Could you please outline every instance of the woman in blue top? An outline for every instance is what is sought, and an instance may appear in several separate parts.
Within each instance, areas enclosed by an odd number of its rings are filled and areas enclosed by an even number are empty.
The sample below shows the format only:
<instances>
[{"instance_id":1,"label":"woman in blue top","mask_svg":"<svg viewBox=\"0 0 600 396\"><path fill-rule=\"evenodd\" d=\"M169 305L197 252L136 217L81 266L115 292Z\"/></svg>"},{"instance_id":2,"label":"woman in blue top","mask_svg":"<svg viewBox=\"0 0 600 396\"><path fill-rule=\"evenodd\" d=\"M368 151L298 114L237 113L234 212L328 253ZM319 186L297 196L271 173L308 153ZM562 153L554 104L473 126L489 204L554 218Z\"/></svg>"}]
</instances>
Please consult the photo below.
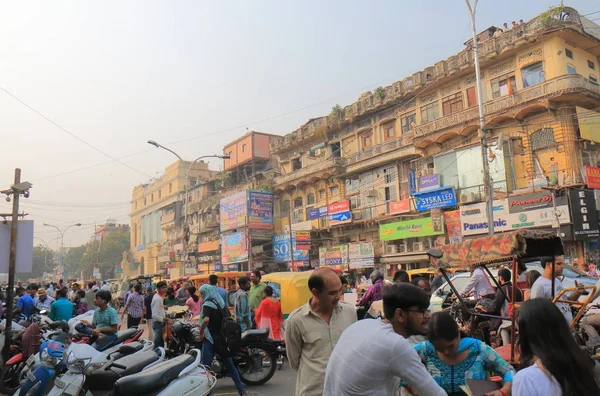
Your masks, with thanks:
<instances>
[{"instance_id":1,"label":"woman in blue top","mask_svg":"<svg viewBox=\"0 0 600 396\"><path fill-rule=\"evenodd\" d=\"M466 395L460 387L466 385L466 378L483 380L487 378L490 372L501 377L503 386L500 390L486 394L486 396L507 396L511 394L512 383L515 372L514 368L503 359L488 345L476 339L461 336L458 325L448 312L438 312L433 315L429 322L428 341L421 342L414 347L428 371L439 385L451 396Z\"/></svg>"}]
</instances>

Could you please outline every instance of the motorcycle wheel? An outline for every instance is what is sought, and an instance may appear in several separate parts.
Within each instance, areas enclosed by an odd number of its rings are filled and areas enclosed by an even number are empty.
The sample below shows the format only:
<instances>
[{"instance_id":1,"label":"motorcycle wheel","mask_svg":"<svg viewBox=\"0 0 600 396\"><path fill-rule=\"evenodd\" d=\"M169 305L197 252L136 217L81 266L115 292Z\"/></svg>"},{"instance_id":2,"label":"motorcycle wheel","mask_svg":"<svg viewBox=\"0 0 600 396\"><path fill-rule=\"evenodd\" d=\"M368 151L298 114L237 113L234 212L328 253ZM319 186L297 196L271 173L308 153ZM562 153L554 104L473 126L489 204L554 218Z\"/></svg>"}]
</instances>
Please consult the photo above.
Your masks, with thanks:
<instances>
[{"instance_id":1,"label":"motorcycle wheel","mask_svg":"<svg viewBox=\"0 0 600 396\"><path fill-rule=\"evenodd\" d=\"M20 385L19 378L20 368L20 364L13 364L11 365L4 366L0 374L0 393L7 395L13 395Z\"/></svg>"},{"instance_id":2,"label":"motorcycle wheel","mask_svg":"<svg viewBox=\"0 0 600 396\"><path fill-rule=\"evenodd\" d=\"M245 356L238 364L238 369L242 382L248 385L262 385L269 381L274 375L277 369L276 353L270 353L271 347L256 345L248 348L251 354Z\"/></svg>"}]
</instances>

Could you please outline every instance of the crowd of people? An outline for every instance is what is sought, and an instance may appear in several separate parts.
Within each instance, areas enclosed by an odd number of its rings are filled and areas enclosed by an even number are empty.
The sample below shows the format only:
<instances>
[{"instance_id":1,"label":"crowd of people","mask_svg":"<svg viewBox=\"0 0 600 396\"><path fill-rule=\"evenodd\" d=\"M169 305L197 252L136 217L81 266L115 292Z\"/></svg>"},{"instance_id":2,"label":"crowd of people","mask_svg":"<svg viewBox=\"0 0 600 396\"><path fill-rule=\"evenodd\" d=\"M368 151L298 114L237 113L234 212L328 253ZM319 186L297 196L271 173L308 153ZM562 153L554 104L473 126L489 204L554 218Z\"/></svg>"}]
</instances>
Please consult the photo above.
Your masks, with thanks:
<instances>
[{"instance_id":1,"label":"crowd of people","mask_svg":"<svg viewBox=\"0 0 600 396\"><path fill-rule=\"evenodd\" d=\"M297 372L296 395L324 395L328 396L359 395L464 395L468 381L491 379L497 383L496 389L487 391L486 396L523 396L600 395L600 388L595 378L593 361L577 345L569 328L568 315L561 305L552 303L547 280L555 278L556 294L562 287L559 279L564 261L562 257L542 259L543 274L533 270L523 274L531 291L526 295L516 292L520 305L517 324L520 356L518 371L489 345L481 340L468 336L449 313L444 311L431 314L429 308L432 286L424 279L409 281L407 273L398 271L393 282L387 283L379 271L371 273L371 285L357 305L370 309L366 319L358 320L356 307L344 301L345 280L328 267L313 271L308 283L312 296L307 303L290 314L285 326L286 345L290 364ZM483 271L471 267L472 276L460 293L465 295L471 292L480 297L474 301L489 300L489 309L500 311L505 318L513 311L511 270L504 268L499 271L500 288L494 290ZM504 343L510 342L510 321L500 320L497 325ZM579 290L567 298L578 299Z\"/></svg>"}]
</instances>

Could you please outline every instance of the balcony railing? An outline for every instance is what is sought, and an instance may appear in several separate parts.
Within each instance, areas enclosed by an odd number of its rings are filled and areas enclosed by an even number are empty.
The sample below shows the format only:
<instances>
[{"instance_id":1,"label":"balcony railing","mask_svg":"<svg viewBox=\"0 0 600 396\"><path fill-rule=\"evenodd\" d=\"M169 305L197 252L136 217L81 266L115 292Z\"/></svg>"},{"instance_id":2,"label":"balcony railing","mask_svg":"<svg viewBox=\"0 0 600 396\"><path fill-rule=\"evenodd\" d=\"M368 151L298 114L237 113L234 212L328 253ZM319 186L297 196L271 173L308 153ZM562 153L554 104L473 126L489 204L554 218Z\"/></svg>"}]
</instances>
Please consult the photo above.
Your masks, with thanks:
<instances>
[{"instance_id":1,"label":"balcony railing","mask_svg":"<svg viewBox=\"0 0 600 396\"><path fill-rule=\"evenodd\" d=\"M575 92L588 91L593 94L600 95L600 87L592 83L582 76L573 74L574 75L564 75L526 89L519 91L512 95L495 99L484 104L484 109L485 115L491 115L503 112L515 107L521 106L529 102L562 94ZM441 118L437 120L417 126L414 131L416 136L424 136L441 130L473 121L478 118L478 108L472 108L455 114Z\"/></svg>"},{"instance_id":2,"label":"balcony railing","mask_svg":"<svg viewBox=\"0 0 600 396\"><path fill-rule=\"evenodd\" d=\"M354 154L346 158L346 164L350 165L365 159L371 158L380 154L395 150L412 144L413 134L409 132L401 137L389 140L381 144L373 146L369 148L364 149L359 153Z\"/></svg>"},{"instance_id":3,"label":"balcony railing","mask_svg":"<svg viewBox=\"0 0 600 396\"><path fill-rule=\"evenodd\" d=\"M335 170L335 168L340 168L344 166L344 158L338 157L334 157L302 168L285 175L279 176L275 178L275 184L277 185L284 184L297 179L319 172L329 170Z\"/></svg>"}]
</instances>

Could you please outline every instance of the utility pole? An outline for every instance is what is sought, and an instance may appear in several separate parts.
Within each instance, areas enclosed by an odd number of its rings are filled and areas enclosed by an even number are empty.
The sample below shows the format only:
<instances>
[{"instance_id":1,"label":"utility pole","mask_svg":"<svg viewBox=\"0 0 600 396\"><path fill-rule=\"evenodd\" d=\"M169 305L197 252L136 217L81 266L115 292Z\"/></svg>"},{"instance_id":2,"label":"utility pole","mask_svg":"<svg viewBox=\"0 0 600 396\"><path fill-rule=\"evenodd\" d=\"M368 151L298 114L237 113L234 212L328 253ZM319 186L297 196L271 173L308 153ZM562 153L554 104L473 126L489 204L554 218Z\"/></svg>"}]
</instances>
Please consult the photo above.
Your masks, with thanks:
<instances>
[{"instance_id":1,"label":"utility pole","mask_svg":"<svg viewBox=\"0 0 600 396\"><path fill-rule=\"evenodd\" d=\"M469 13L473 41L472 45L473 49L476 83L480 128L480 141L483 166L483 176L484 192L486 196L488 231L489 235L494 235L493 200L493 194L494 190L493 181L490 175L487 151L487 132L485 126L485 118L482 93L481 74L479 59L479 53L475 17L478 0L474 0L472 5L469 0L465 0Z\"/></svg>"},{"instance_id":2,"label":"utility pole","mask_svg":"<svg viewBox=\"0 0 600 396\"><path fill-rule=\"evenodd\" d=\"M5 339L2 355L4 362L8 360L12 336L13 306L16 266L17 240L17 235L19 215L19 198L22 193L26 198L29 197L29 190L32 185L28 182L21 183L21 169L15 168L14 183L9 189L0 192L6 195L9 202L12 198L13 204L12 210L10 243L9 260L9 271L6 306L7 311L5 329L4 333Z\"/></svg>"}]
</instances>

